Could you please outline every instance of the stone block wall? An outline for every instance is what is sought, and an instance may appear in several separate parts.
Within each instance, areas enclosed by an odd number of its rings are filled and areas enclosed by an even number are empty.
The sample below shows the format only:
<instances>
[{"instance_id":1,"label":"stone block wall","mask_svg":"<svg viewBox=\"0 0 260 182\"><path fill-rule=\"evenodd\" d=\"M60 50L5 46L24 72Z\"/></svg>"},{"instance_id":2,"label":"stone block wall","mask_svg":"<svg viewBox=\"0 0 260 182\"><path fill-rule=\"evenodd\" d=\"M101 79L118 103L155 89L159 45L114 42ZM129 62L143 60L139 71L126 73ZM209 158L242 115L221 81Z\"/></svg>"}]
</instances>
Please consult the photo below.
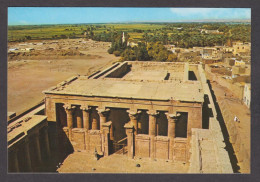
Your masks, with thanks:
<instances>
[{"instance_id":1,"label":"stone block wall","mask_svg":"<svg viewBox=\"0 0 260 182\"><path fill-rule=\"evenodd\" d=\"M173 147L174 148L170 149L169 137L165 136L156 136L154 146L155 144L154 150L155 148L155 159L163 159L168 160L173 157L173 160L178 161L188 162L189 156L188 152L189 148L187 144L188 143L186 138L175 138ZM151 140L149 135L146 135L140 134L136 136L135 148L136 154L135 152L136 157L138 157L151 158L152 152ZM173 153L171 154L170 152L172 149ZM170 155L174 155L171 158Z\"/></svg>"},{"instance_id":2,"label":"stone block wall","mask_svg":"<svg viewBox=\"0 0 260 182\"><path fill-rule=\"evenodd\" d=\"M238 128L237 123L234 122L234 116L228 109L229 107L224 101L219 103L222 110L223 110L222 114L228 131L230 143L231 143L233 147L238 161L238 165L241 167L240 172L245 173L249 173L250 171L250 141L247 141L246 138L243 133L239 132Z\"/></svg>"},{"instance_id":3,"label":"stone block wall","mask_svg":"<svg viewBox=\"0 0 260 182\"><path fill-rule=\"evenodd\" d=\"M162 159L169 159L169 138L164 136L158 136L156 137L155 138L155 158Z\"/></svg>"},{"instance_id":4,"label":"stone block wall","mask_svg":"<svg viewBox=\"0 0 260 182\"><path fill-rule=\"evenodd\" d=\"M128 62L125 62L119 66L117 66L117 68L112 70L112 71L108 73L106 77L111 78L121 78L121 76L125 74L128 70L129 69L130 69L127 63Z\"/></svg>"},{"instance_id":5,"label":"stone block wall","mask_svg":"<svg viewBox=\"0 0 260 182\"><path fill-rule=\"evenodd\" d=\"M135 153L136 157L142 157L149 158L151 156L150 151L151 148L150 143L150 137L147 135L140 134L136 136L135 147Z\"/></svg>"}]
</instances>

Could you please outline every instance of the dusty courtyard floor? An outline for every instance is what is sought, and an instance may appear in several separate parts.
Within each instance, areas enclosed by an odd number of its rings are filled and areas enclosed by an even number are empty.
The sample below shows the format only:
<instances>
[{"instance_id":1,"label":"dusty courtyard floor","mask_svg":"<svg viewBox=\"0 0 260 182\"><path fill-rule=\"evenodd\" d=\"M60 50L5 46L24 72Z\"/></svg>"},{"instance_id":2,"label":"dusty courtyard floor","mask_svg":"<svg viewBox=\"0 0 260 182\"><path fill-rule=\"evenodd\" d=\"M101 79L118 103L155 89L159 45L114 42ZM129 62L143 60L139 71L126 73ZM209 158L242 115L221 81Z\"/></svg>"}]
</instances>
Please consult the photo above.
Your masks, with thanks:
<instances>
[{"instance_id":1,"label":"dusty courtyard floor","mask_svg":"<svg viewBox=\"0 0 260 182\"><path fill-rule=\"evenodd\" d=\"M84 75L88 75L96 71L107 67L119 59L113 55L108 54L107 50L110 43L96 42L94 45L93 41L88 41L90 42L85 43L83 48L78 45L80 51L86 55L84 58L79 56L62 58L56 59L52 58L48 59L41 58L39 55L38 59L26 59L26 56L20 57L19 56L19 60L8 61L8 112L15 112L18 114L24 111L33 106L39 102L44 98L44 94L42 94L42 91L48 88L56 85L66 79L74 75L79 74ZM75 46L72 41L66 49L70 51L70 47ZM72 40L75 42L78 40ZM45 44L46 46L49 44Z\"/></svg>"},{"instance_id":2,"label":"dusty courtyard floor","mask_svg":"<svg viewBox=\"0 0 260 182\"><path fill-rule=\"evenodd\" d=\"M82 152L74 152L67 157L61 166L56 170L60 173L187 173L189 168L189 164L181 162L166 162L166 160L156 160L156 161L146 158L128 159L127 155L113 154L107 157L103 157L96 161L93 154L89 154ZM140 167L136 167L136 164L140 164Z\"/></svg>"},{"instance_id":3,"label":"dusty courtyard floor","mask_svg":"<svg viewBox=\"0 0 260 182\"><path fill-rule=\"evenodd\" d=\"M242 103L239 99L233 96L231 92L227 88L222 86L216 82L211 82L212 86L218 102L225 101L229 107L230 108L225 108L228 109L233 115L232 119L233 118L236 116L239 118L240 122L239 123L235 123L238 125L239 133L241 133L246 142L245 145L246 148L249 152L250 150L250 146L251 126L251 122L250 118L251 112L250 114L250 109L246 107L246 105ZM226 97L225 95L226 92Z\"/></svg>"}]
</instances>

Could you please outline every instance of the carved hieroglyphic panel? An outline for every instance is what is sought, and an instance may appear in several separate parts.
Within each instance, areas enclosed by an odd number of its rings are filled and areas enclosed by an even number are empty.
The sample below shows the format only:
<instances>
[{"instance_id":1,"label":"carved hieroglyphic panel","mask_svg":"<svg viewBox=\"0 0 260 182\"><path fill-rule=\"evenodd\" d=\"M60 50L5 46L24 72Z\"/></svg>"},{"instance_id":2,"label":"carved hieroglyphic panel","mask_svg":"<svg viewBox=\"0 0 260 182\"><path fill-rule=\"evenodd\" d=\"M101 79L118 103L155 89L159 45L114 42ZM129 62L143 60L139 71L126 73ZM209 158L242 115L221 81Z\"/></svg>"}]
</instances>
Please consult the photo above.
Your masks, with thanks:
<instances>
[{"instance_id":1,"label":"carved hieroglyphic panel","mask_svg":"<svg viewBox=\"0 0 260 182\"><path fill-rule=\"evenodd\" d=\"M156 154L155 158L164 159L168 159L169 153L169 143L170 142L166 141L157 140L155 143L155 156Z\"/></svg>"},{"instance_id":2,"label":"carved hieroglyphic panel","mask_svg":"<svg viewBox=\"0 0 260 182\"><path fill-rule=\"evenodd\" d=\"M84 131L79 131L81 132L77 131L74 131L72 135L73 139L72 138L73 142L72 143L75 151L79 150L81 150L79 151L84 150L85 140L85 135Z\"/></svg>"},{"instance_id":3,"label":"carved hieroglyphic panel","mask_svg":"<svg viewBox=\"0 0 260 182\"><path fill-rule=\"evenodd\" d=\"M96 147L97 152L100 153L102 152L101 147L101 137L100 133L96 132L97 133L91 132L89 134L89 147L90 151L88 152L94 153L95 147Z\"/></svg>"},{"instance_id":4,"label":"carved hieroglyphic panel","mask_svg":"<svg viewBox=\"0 0 260 182\"><path fill-rule=\"evenodd\" d=\"M174 145L174 153L173 151L174 158L173 156L174 160L179 161L187 161L187 153L186 142L180 142L176 141Z\"/></svg>"},{"instance_id":5,"label":"carved hieroglyphic panel","mask_svg":"<svg viewBox=\"0 0 260 182\"><path fill-rule=\"evenodd\" d=\"M136 141L135 154L138 157L150 157L150 139L148 138L143 138L139 137L135 139L137 140Z\"/></svg>"}]
</instances>

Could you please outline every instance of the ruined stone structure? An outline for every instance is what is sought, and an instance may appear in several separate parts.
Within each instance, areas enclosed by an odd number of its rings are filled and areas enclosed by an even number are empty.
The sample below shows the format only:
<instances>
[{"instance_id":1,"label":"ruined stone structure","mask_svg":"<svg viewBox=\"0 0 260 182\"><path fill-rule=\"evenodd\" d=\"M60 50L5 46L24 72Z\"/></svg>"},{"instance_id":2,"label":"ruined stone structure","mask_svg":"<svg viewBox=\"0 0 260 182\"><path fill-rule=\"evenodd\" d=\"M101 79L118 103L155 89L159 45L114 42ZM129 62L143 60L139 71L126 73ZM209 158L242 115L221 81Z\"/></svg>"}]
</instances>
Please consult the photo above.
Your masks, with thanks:
<instances>
[{"instance_id":1,"label":"ruined stone structure","mask_svg":"<svg viewBox=\"0 0 260 182\"><path fill-rule=\"evenodd\" d=\"M48 128L47 117L40 115L32 115L29 117L25 116L21 118L16 120L8 125L8 172L28 172L39 171L41 167L43 162L49 158L51 153L49 143Z\"/></svg>"},{"instance_id":2,"label":"ruined stone structure","mask_svg":"<svg viewBox=\"0 0 260 182\"><path fill-rule=\"evenodd\" d=\"M202 80L201 72L202 68L200 65L190 65L186 63L131 62L124 62L115 64L101 72L88 76L76 76L65 81L56 86L44 91L46 100L46 114L49 121L55 121L69 139L71 144L75 150L84 151L92 153L96 149L100 155L108 156L120 149L127 153L129 158L141 157L145 157L153 159L164 159L174 161L178 161L189 162L190 156L190 144L192 133L192 128L203 129L203 112L204 94L202 82L206 82L205 75Z\"/></svg>"},{"instance_id":3,"label":"ruined stone structure","mask_svg":"<svg viewBox=\"0 0 260 182\"><path fill-rule=\"evenodd\" d=\"M56 157L61 155L61 152L68 150L85 152L91 155L95 152L100 156L107 157L114 153L127 155L129 159L144 158L149 158L153 160L160 159L172 162L176 161L190 164L190 173L232 173L232 169L227 151L224 149L225 145L221 131L217 121L212 99L202 66L194 64L182 63L138 62L127 62L116 63L103 71L99 71L89 76L76 76L64 81L56 86L44 91L45 97L45 116L32 114L28 119L23 117L9 124L10 130L8 134L9 156L9 172L28 171L37 171L37 164L41 164L42 154L46 157L50 156L50 151L55 149ZM52 129L49 146L46 117L49 125L55 125L55 129ZM203 147L208 142L214 147L209 156ZM17 154L18 149L22 153L26 157L22 160ZM216 162L218 164L206 170L211 165ZM19 129L16 125L24 126ZM34 143L28 145L27 141Z\"/></svg>"}]
</instances>

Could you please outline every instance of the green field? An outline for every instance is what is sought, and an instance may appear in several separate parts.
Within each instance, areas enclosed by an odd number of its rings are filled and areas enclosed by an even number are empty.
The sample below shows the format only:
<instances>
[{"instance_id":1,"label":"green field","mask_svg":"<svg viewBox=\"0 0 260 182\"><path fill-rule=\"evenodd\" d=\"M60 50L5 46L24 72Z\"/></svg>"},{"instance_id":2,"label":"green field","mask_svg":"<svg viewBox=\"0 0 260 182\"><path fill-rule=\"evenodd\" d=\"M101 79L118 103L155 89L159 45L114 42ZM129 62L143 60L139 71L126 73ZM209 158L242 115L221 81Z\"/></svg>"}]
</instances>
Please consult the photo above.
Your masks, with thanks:
<instances>
[{"instance_id":1,"label":"green field","mask_svg":"<svg viewBox=\"0 0 260 182\"><path fill-rule=\"evenodd\" d=\"M8 26L8 41L16 41L20 42L28 40L60 39L85 37L97 41L113 42L113 41L121 39L122 33L123 31L128 37L128 41L132 41L136 42L140 41L147 42L161 42L164 44L173 44L183 48L190 48L194 46L204 47L217 45L222 46L231 41L251 42L251 23L239 23L235 24L229 23L127 23L121 24L78 24L56 25L26 25ZM217 34L211 33L207 34L201 32L202 29L211 30L217 30L222 33Z\"/></svg>"},{"instance_id":2,"label":"green field","mask_svg":"<svg viewBox=\"0 0 260 182\"><path fill-rule=\"evenodd\" d=\"M47 39L51 39L55 37L59 37L62 35L64 35L68 37L72 37L73 35L76 37L82 37L83 33L83 31L87 30L89 28L93 27L93 31L95 35L98 34L105 32L109 32L111 30L128 32L132 40L133 39L137 39L142 37L143 33L141 33L135 32L135 29L146 31L147 30L153 30L160 29L165 26L161 24L93 24L91 25L82 24L78 25L26 25L8 26L8 41L21 41L25 39L25 36L30 36L32 40Z\"/></svg>"}]
</instances>

